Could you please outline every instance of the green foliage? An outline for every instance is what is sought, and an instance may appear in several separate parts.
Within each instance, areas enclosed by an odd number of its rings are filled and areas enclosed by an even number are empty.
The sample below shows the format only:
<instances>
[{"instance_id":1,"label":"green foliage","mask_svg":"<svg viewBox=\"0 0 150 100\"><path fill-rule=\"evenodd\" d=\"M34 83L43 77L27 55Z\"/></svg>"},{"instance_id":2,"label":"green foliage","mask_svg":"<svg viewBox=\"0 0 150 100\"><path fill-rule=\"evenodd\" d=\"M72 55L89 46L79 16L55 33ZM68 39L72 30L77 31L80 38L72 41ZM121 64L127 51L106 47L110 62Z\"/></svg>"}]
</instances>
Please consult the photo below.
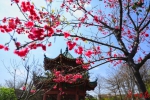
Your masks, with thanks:
<instances>
[{"instance_id":1,"label":"green foliage","mask_svg":"<svg viewBox=\"0 0 150 100\"><path fill-rule=\"evenodd\" d=\"M87 98L84 100L98 100L95 98Z\"/></svg>"},{"instance_id":2,"label":"green foliage","mask_svg":"<svg viewBox=\"0 0 150 100\"><path fill-rule=\"evenodd\" d=\"M89 94L86 94L86 96L85 100L96 100L98 99Z\"/></svg>"},{"instance_id":3,"label":"green foliage","mask_svg":"<svg viewBox=\"0 0 150 100\"><path fill-rule=\"evenodd\" d=\"M120 100L121 100L120 97L111 96L109 97L101 97L100 100L117 100L115 99Z\"/></svg>"},{"instance_id":4,"label":"green foliage","mask_svg":"<svg viewBox=\"0 0 150 100\"><path fill-rule=\"evenodd\" d=\"M10 88L8 88L0 87L0 100L17 100L14 89Z\"/></svg>"},{"instance_id":5,"label":"green foliage","mask_svg":"<svg viewBox=\"0 0 150 100\"><path fill-rule=\"evenodd\" d=\"M150 93L150 85L148 85L147 88L148 93Z\"/></svg>"},{"instance_id":6,"label":"green foliage","mask_svg":"<svg viewBox=\"0 0 150 100\"><path fill-rule=\"evenodd\" d=\"M139 2L140 3L137 2L136 1L132 7L133 10L136 10L136 8L141 7L143 7L141 6L145 3Z\"/></svg>"}]
</instances>

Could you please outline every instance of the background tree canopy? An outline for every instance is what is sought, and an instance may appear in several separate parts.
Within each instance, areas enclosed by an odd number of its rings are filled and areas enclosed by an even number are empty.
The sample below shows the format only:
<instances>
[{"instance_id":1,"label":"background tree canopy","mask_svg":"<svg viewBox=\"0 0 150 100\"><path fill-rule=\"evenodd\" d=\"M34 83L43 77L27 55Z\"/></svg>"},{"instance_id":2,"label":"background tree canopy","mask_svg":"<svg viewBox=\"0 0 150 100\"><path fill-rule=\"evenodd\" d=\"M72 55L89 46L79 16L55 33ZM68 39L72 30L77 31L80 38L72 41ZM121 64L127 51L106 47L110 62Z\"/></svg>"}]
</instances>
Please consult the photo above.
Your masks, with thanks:
<instances>
[{"instance_id":1,"label":"background tree canopy","mask_svg":"<svg viewBox=\"0 0 150 100\"><path fill-rule=\"evenodd\" d=\"M0 87L0 100L17 100L14 89L12 88L10 88Z\"/></svg>"}]
</instances>

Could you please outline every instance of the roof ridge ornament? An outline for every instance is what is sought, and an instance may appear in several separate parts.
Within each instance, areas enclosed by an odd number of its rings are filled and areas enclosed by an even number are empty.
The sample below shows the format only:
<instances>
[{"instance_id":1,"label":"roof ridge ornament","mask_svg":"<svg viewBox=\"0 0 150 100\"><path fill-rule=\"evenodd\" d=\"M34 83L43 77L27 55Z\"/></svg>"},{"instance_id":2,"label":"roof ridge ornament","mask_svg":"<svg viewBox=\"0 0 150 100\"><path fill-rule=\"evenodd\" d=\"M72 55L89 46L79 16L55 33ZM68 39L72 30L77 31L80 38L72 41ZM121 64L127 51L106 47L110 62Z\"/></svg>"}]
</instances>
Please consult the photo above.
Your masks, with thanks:
<instances>
[{"instance_id":1,"label":"roof ridge ornament","mask_svg":"<svg viewBox=\"0 0 150 100\"><path fill-rule=\"evenodd\" d=\"M60 54L62 54L62 49L60 49Z\"/></svg>"},{"instance_id":2,"label":"roof ridge ornament","mask_svg":"<svg viewBox=\"0 0 150 100\"><path fill-rule=\"evenodd\" d=\"M45 54L44 52L44 58L47 58Z\"/></svg>"},{"instance_id":3,"label":"roof ridge ornament","mask_svg":"<svg viewBox=\"0 0 150 100\"><path fill-rule=\"evenodd\" d=\"M66 48L66 52L65 57L67 55L68 51L68 45Z\"/></svg>"}]
</instances>

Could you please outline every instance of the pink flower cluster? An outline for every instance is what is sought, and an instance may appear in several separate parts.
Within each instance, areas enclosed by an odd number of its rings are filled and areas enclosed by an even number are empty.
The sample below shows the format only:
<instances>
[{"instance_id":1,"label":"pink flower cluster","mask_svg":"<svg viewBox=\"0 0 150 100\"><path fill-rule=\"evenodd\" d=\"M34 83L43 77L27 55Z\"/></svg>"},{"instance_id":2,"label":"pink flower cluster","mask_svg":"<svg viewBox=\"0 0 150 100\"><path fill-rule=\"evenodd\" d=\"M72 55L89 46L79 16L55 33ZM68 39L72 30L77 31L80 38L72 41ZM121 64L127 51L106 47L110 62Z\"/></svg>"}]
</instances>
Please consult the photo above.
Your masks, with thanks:
<instances>
[{"instance_id":1,"label":"pink flower cluster","mask_svg":"<svg viewBox=\"0 0 150 100\"><path fill-rule=\"evenodd\" d=\"M54 70L54 74L55 78L52 80L59 83L61 82L65 82L70 83L76 82L77 79L81 79L82 77L83 76L79 73L75 74L72 74L62 75L60 71L58 71Z\"/></svg>"}]
</instances>

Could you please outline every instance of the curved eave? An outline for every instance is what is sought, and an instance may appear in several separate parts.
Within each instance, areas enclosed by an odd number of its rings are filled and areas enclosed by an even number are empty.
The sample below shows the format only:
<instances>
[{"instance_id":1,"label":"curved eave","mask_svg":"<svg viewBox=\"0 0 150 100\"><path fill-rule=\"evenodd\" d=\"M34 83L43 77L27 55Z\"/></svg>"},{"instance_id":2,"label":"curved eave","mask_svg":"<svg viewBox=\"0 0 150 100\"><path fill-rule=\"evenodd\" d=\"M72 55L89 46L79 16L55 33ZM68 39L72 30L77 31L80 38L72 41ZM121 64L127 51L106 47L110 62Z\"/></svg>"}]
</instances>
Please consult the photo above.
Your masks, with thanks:
<instances>
[{"instance_id":1,"label":"curved eave","mask_svg":"<svg viewBox=\"0 0 150 100\"><path fill-rule=\"evenodd\" d=\"M92 85L90 81L89 84L89 89L91 90L95 90L93 89L97 86L97 82L93 84L92 82Z\"/></svg>"},{"instance_id":2,"label":"curved eave","mask_svg":"<svg viewBox=\"0 0 150 100\"><path fill-rule=\"evenodd\" d=\"M93 90L94 90L97 85L97 80L96 80L92 82L88 82L87 85L87 90L90 90L88 91Z\"/></svg>"},{"instance_id":3,"label":"curved eave","mask_svg":"<svg viewBox=\"0 0 150 100\"><path fill-rule=\"evenodd\" d=\"M37 89L42 88L42 89L46 88L50 88L49 87L54 85L55 84L57 83L55 82L51 79L45 79L47 80L38 81L34 82L34 84L36 88ZM71 86L82 85L83 85L84 81L83 80L79 82L69 83L65 82L61 82L61 84L66 84Z\"/></svg>"},{"instance_id":4,"label":"curved eave","mask_svg":"<svg viewBox=\"0 0 150 100\"><path fill-rule=\"evenodd\" d=\"M61 58L66 59L69 61L69 60L72 61L77 61L75 60L77 59L73 58L74 59L68 58L62 54L60 54L55 58L50 58L46 57L44 58L50 61L54 61L57 60Z\"/></svg>"},{"instance_id":5,"label":"curved eave","mask_svg":"<svg viewBox=\"0 0 150 100\"><path fill-rule=\"evenodd\" d=\"M44 60L44 66L45 70L50 70L48 69L52 66L51 65L55 64L59 64L59 63L63 64L67 63L65 64L69 63L70 66L78 66L78 64L76 64L76 59L71 59L66 57L62 54L60 54L60 55L53 59L51 58L45 57Z\"/></svg>"}]
</instances>

